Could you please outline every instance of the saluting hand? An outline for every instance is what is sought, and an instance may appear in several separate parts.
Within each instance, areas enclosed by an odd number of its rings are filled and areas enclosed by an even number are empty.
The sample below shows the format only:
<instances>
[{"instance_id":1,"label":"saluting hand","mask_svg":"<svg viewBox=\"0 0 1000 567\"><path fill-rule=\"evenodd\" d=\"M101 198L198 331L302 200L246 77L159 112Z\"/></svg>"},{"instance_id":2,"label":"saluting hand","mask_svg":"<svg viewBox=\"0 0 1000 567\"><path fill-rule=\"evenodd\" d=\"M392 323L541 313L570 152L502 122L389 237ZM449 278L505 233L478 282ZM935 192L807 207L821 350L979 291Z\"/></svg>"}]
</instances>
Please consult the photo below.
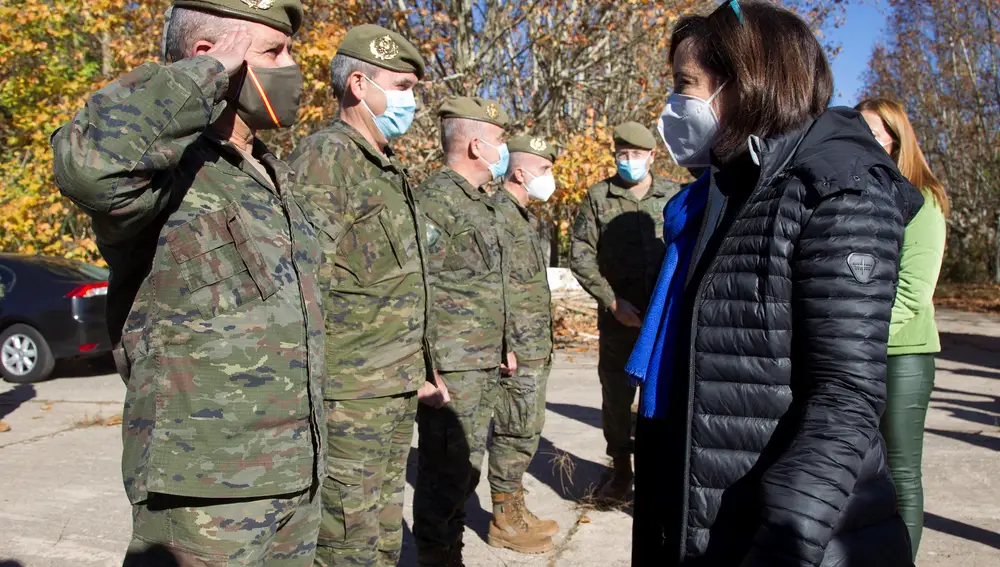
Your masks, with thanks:
<instances>
[{"instance_id":1,"label":"saluting hand","mask_svg":"<svg viewBox=\"0 0 1000 567\"><path fill-rule=\"evenodd\" d=\"M204 53L217 59L225 68L228 74L232 77L240 70L245 62L246 54L251 44L251 38L247 25L241 24L232 30L223 34L210 50Z\"/></svg>"}]
</instances>

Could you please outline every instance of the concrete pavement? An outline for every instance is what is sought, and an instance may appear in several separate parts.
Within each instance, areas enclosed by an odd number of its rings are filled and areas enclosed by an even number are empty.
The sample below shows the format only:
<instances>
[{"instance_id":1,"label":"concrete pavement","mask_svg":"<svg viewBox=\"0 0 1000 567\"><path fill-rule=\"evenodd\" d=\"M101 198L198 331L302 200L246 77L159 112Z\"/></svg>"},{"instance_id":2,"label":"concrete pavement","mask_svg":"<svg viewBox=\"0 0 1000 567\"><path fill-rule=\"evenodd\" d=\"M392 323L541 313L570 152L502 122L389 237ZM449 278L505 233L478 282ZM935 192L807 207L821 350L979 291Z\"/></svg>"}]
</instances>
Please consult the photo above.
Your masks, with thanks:
<instances>
[{"instance_id":1,"label":"concrete pavement","mask_svg":"<svg viewBox=\"0 0 1000 567\"><path fill-rule=\"evenodd\" d=\"M103 425L104 420L120 411L124 388L118 376L63 377L33 386L0 385L0 417L12 430L0 435L0 461L4 478L0 490L0 565L97 567L120 565L130 528L129 508L121 487L119 427ZM1000 564L1000 383L1000 319L948 312L939 317L945 350L939 358L937 384L928 421L924 464L927 522L918 566L995 567ZM590 511L578 503L598 480L605 462L600 427L600 396L593 354L558 354L550 386L544 439L526 482L529 504L540 516L558 519L561 526L555 551L539 556L525 556L488 547L484 542L489 518L489 488L482 482L477 500L469 503L466 562L471 567L513 565L564 566L615 566L628 564L631 519L626 511ZM402 565L415 566L415 554L408 534ZM407 491L406 522L412 521L412 466Z\"/></svg>"}]
</instances>

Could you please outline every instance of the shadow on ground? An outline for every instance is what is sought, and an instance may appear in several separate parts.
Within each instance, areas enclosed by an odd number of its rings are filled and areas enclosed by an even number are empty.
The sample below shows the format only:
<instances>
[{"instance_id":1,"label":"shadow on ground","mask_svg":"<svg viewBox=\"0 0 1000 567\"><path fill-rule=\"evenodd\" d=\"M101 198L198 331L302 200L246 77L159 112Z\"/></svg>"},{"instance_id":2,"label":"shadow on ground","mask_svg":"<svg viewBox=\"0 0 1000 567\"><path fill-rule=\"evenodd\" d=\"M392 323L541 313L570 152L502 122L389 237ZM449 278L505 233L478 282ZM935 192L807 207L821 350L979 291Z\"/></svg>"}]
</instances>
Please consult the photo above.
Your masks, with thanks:
<instances>
[{"instance_id":1,"label":"shadow on ground","mask_svg":"<svg viewBox=\"0 0 1000 567\"><path fill-rule=\"evenodd\" d=\"M71 359L57 362L57 363L49 379L68 378L86 378L111 374L117 374L117 370L112 356L109 354L101 356L90 358Z\"/></svg>"},{"instance_id":2,"label":"shadow on ground","mask_svg":"<svg viewBox=\"0 0 1000 567\"><path fill-rule=\"evenodd\" d=\"M13 412L25 403L35 398L37 394L35 387L30 384L17 384L12 389L0 394L0 420ZM4 563L0 563L0 567L4 567Z\"/></svg>"},{"instance_id":3,"label":"shadow on ground","mask_svg":"<svg viewBox=\"0 0 1000 567\"><path fill-rule=\"evenodd\" d=\"M925 512L924 517L924 525L928 529L947 534L973 542L976 542L996 549L1000 549L1000 534L993 532L974 526Z\"/></svg>"},{"instance_id":4,"label":"shadow on ground","mask_svg":"<svg viewBox=\"0 0 1000 567\"><path fill-rule=\"evenodd\" d=\"M1000 357L995 353L1000 352L1000 337L991 336L953 333L940 333L942 351L937 355L940 359L1000 370ZM957 373L964 374L975 372L970 375L984 375L981 371L961 370ZM994 378L1000 378L1000 373L993 373L985 377Z\"/></svg>"},{"instance_id":5,"label":"shadow on ground","mask_svg":"<svg viewBox=\"0 0 1000 567\"><path fill-rule=\"evenodd\" d=\"M928 433L964 442L993 451L1000 451L1000 437L994 437L982 434L982 432L963 432L949 431L931 428L924 430Z\"/></svg>"}]
</instances>

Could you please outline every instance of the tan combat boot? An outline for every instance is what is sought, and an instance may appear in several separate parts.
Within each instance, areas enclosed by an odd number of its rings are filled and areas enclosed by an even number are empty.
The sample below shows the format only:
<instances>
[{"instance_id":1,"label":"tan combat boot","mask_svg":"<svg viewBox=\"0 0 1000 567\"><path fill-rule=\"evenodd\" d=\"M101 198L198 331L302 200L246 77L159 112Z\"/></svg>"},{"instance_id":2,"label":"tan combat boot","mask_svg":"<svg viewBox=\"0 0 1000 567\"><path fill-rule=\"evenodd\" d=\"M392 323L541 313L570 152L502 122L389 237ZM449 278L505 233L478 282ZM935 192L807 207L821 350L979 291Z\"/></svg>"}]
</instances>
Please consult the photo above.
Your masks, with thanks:
<instances>
[{"instance_id":1,"label":"tan combat boot","mask_svg":"<svg viewBox=\"0 0 1000 567\"><path fill-rule=\"evenodd\" d=\"M600 489L597 495L598 499L610 503L627 503L627 499L632 487L632 483L634 478L630 456L627 455L622 457L615 457L613 461L613 466L610 477Z\"/></svg>"},{"instance_id":2,"label":"tan combat boot","mask_svg":"<svg viewBox=\"0 0 1000 567\"><path fill-rule=\"evenodd\" d=\"M530 528L550 537L555 535L559 532L559 527L557 522L553 520L541 520L528 509L525 503L525 492L523 488L515 494L516 498L516 505L522 517Z\"/></svg>"},{"instance_id":3,"label":"tan combat boot","mask_svg":"<svg viewBox=\"0 0 1000 567\"><path fill-rule=\"evenodd\" d=\"M493 507L493 517L489 527L487 543L492 546L509 549L520 553L531 554L538 554L550 551L553 546L551 537L529 527L517 505L517 494L509 494L493 493L492 497Z\"/></svg>"}]
</instances>

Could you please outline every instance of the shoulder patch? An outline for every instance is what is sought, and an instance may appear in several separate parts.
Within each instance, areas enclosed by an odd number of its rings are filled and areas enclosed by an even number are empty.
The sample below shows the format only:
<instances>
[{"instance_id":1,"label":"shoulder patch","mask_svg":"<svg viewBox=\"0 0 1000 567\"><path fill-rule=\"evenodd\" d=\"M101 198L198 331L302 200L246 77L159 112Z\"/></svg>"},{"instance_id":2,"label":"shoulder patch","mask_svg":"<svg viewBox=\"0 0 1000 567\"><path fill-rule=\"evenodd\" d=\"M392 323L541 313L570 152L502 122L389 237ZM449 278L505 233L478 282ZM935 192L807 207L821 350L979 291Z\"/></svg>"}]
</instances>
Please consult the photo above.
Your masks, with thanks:
<instances>
[{"instance_id":1,"label":"shoulder patch","mask_svg":"<svg viewBox=\"0 0 1000 567\"><path fill-rule=\"evenodd\" d=\"M873 255L864 253L853 253L848 256L847 261L848 266L856 280L862 284L870 283L872 274L877 263L877 259Z\"/></svg>"}]
</instances>

